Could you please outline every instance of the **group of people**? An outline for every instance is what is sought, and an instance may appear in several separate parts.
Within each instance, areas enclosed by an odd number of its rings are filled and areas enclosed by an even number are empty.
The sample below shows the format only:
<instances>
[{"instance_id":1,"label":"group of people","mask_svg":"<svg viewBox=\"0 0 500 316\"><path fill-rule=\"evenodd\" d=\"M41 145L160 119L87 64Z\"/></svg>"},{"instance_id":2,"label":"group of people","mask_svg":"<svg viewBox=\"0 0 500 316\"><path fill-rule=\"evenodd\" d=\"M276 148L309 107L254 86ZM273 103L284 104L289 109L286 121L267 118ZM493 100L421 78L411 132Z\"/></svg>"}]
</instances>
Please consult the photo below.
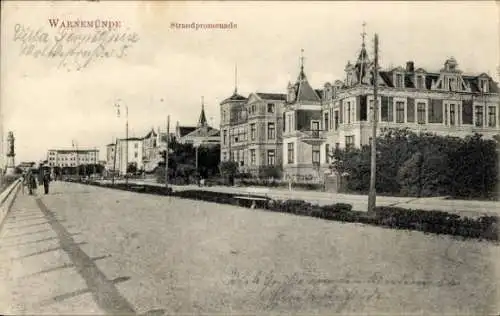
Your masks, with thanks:
<instances>
[{"instance_id":1,"label":"group of people","mask_svg":"<svg viewBox=\"0 0 500 316\"><path fill-rule=\"evenodd\" d=\"M25 173L23 183L23 194L25 186L27 188L30 195L33 195L34 191L37 189L37 185L43 185L44 189L44 193L47 194L49 193L49 186L51 179L49 171L45 171L45 172L41 170L39 171L40 173L38 179L38 184L37 183L37 178L33 172L33 171L30 170Z\"/></svg>"}]
</instances>

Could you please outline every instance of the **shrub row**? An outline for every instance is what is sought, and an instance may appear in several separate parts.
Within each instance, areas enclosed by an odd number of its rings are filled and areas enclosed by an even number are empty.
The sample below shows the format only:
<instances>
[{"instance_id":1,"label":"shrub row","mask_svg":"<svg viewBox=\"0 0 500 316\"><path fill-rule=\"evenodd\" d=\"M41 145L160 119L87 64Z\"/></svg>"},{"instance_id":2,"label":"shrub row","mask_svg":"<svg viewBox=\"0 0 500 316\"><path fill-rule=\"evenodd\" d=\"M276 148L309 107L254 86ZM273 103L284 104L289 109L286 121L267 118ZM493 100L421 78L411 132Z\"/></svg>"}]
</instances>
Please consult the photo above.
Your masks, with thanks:
<instances>
[{"instance_id":1,"label":"shrub row","mask_svg":"<svg viewBox=\"0 0 500 316\"><path fill-rule=\"evenodd\" d=\"M265 200L256 203L256 207L276 212L292 214L302 216L307 216L336 221L354 223L359 223L391 228L421 231L427 233L454 235L468 238L483 239L497 241L499 240L498 228L499 224L499 218L494 216L484 216L477 218L460 217L459 215L438 211L417 210L392 207L377 207L373 215L366 212L352 211L352 205L344 203L338 203L321 206L301 200L274 200L255 195L249 195L253 197L260 197ZM113 185L109 184L105 185L94 182L87 182L89 184L143 193L175 196L176 197L218 203L250 207L253 202L236 199L237 194L197 190L190 190L174 192L169 188L144 185L126 185L122 183Z\"/></svg>"}]
</instances>

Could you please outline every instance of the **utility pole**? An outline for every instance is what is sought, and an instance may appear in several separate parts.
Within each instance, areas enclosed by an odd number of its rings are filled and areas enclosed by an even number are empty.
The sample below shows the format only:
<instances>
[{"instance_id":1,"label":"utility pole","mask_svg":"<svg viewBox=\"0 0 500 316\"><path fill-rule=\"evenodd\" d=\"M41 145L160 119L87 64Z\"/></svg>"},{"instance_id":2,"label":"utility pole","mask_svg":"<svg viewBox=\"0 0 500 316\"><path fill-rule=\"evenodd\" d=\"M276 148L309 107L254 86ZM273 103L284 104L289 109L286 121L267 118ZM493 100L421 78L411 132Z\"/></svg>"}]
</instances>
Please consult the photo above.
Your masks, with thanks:
<instances>
[{"instance_id":1,"label":"utility pole","mask_svg":"<svg viewBox=\"0 0 500 316\"><path fill-rule=\"evenodd\" d=\"M115 142L114 151L114 159L113 166L112 181L113 186L115 182L116 165L116 161L118 148L118 137ZM121 160L121 157L120 158Z\"/></svg>"},{"instance_id":2,"label":"utility pole","mask_svg":"<svg viewBox=\"0 0 500 316\"><path fill-rule=\"evenodd\" d=\"M373 114L372 127L371 150L371 162L370 185L368 201L368 212L373 213L375 209L376 203L376 154L377 156L376 145L377 122L378 116L378 96L377 94L378 86L377 82L378 78L378 34L375 34L374 41L375 50L374 55L374 81L373 79L374 89Z\"/></svg>"},{"instance_id":3,"label":"utility pole","mask_svg":"<svg viewBox=\"0 0 500 316\"><path fill-rule=\"evenodd\" d=\"M170 115L168 115L167 120L167 127L166 140L166 144L165 163L165 187L168 188L168 168L169 150L169 131L170 119Z\"/></svg>"},{"instance_id":4,"label":"utility pole","mask_svg":"<svg viewBox=\"0 0 500 316\"><path fill-rule=\"evenodd\" d=\"M125 176L126 186L128 186L128 160L129 142L128 129L129 131L128 124L128 105L126 105L126 143L125 162Z\"/></svg>"}]
</instances>

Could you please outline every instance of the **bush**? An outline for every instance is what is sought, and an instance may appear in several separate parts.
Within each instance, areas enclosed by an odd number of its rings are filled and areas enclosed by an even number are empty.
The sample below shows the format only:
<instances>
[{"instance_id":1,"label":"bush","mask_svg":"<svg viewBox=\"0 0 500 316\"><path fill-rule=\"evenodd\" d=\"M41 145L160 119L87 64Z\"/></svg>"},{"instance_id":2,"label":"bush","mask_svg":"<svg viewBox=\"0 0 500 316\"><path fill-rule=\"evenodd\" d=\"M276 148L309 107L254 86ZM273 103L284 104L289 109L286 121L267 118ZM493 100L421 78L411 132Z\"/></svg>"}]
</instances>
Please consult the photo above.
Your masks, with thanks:
<instances>
[{"instance_id":1,"label":"bush","mask_svg":"<svg viewBox=\"0 0 500 316\"><path fill-rule=\"evenodd\" d=\"M377 139L377 165L376 182L381 194L413 196L425 196L448 195L455 197L491 198L497 194L496 185L498 181L498 156L496 152L500 139L490 140L483 139L479 134L462 138L446 136L439 136L429 133L415 133L407 129L385 129ZM335 163L331 167L341 174L348 173L347 192L367 192L369 187L370 163L370 145L358 149L354 148L340 149L334 152Z\"/></svg>"},{"instance_id":2,"label":"bush","mask_svg":"<svg viewBox=\"0 0 500 316\"><path fill-rule=\"evenodd\" d=\"M376 210L377 223L381 226L391 227L392 228L417 230L430 233L456 235L471 238L482 238L492 240L498 240L498 217L484 216L474 219L444 212L440 211L411 210L394 207L377 207Z\"/></svg>"}]
</instances>

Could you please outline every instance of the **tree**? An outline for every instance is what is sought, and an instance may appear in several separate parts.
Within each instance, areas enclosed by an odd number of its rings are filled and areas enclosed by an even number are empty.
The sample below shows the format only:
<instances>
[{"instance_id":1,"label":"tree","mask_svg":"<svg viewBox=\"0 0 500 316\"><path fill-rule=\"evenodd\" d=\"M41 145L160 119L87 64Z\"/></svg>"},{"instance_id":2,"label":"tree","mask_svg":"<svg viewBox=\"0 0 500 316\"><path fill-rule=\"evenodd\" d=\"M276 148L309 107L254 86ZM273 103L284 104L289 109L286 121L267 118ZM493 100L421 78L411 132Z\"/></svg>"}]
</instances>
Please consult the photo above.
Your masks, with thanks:
<instances>
[{"instance_id":1,"label":"tree","mask_svg":"<svg viewBox=\"0 0 500 316\"><path fill-rule=\"evenodd\" d=\"M127 167L127 173L131 173L135 174L136 173L138 169L137 167L137 163L135 162L130 162Z\"/></svg>"}]
</instances>

